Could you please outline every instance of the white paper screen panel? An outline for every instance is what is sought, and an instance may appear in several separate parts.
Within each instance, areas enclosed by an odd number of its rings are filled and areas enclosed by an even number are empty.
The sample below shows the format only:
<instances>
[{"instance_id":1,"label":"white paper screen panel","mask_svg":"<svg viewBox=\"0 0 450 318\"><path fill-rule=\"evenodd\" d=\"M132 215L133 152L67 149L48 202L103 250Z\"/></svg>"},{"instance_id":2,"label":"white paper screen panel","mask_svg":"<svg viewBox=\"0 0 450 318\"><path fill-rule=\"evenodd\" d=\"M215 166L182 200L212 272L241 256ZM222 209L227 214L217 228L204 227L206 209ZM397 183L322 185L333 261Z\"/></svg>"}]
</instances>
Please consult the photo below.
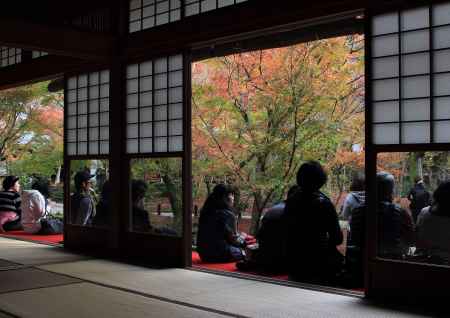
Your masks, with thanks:
<instances>
[{"instance_id":1,"label":"white paper screen panel","mask_svg":"<svg viewBox=\"0 0 450 318\"><path fill-rule=\"evenodd\" d=\"M371 76L370 80L372 101L371 101L373 141L376 144L406 144L450 142L450 116L450 3L444 3L383 14L372 17L371 46Z\"/></svg>"},{"instance_id":2,"label":"white paper screen panel","mask_svg":"<svg viewBox=\"0 0 450 318\"><path fill-rule=\"evenodd\" d=\"M8 47L0 46L0 67L3 67L21 63L22 59L22 50L18 48L12 48Z\"/></svg>"},{"instance_id":3,"label":"white paper screen panel","mask_svg":"<svg viewBox=\"0 0 450 318\"><path fill-rule=\"evenodd\" d=\"M42 57L48 55L48 53L47 52L39 51L32 51L32 57L33 59L36 58Z\"/></svg>"},{"instance_id":4,"label":"white paper screen panel","mask_svg":"<svg viewBox=\"0 0 450 318\"><path fill-rule=\"evenodd\" d=\"M110 74L108 69L103 71L88 73L70 77L66 81L65 111L66 121L66 139L67 155L71 156L88 155L102 155L109 154L110 126L109 112L110 96Z\"/></svg>"},{"instance_id":5,"label":"white paper screen panel","mask_svg":"<svg viewBox=\"0 0 450 318\"><path fill-rule=\"evenodd\" d=\"M234 5L248 0L187 0L183 1L179 0L130 0L129 5L129 32L132 33L177 21L187 17Z\"/></svg>"},{"instance_id":6,"label":"white paper screen panel","mask_svg":"<svg viewBox=\"0 0 450 318\"><path fill-rule=\"evenodd\" d=\"M127 97L126 101L127 111L127 153L131 154L140 153L163 153L183 151L183 60L183 56L179 54L147 61L137 64L127 65Z\"/></svg>"}]
</instances>

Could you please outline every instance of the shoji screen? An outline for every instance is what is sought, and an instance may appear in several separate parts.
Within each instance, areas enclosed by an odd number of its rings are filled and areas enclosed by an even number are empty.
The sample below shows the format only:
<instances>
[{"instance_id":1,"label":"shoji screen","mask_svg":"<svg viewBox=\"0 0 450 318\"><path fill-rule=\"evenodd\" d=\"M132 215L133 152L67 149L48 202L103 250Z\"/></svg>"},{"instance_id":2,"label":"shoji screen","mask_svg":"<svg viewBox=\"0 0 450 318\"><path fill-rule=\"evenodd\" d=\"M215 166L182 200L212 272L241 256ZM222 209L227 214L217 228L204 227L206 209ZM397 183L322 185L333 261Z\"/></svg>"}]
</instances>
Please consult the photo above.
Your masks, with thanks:
<instances>
[{"instance_id":1,"label":"shoji screen","mask_svg":"<svg viewBox=\"0 0 450 318\"><path fill-rule=\"evenodd\" d=\"M16 64L21 62L22 60L22 50L18 48L12 48L1 46L0 49L0 67L3 67Z\"/></svg>"},{"instance_id":2,"label":"shoji screen","mask_svg":"<svg viewBox=\"0 0 450 318\"><path fill-rule=\"evenodd\" d=\"M174 152L183 151L183 56L179 54L127 66L127 153L141 153Z\"/></svg>"},{"instance_id":3,"label":"shoji screen","mask_svg":"<svg viewBox=\"0 0 450 318\"><path fill-rule=\"evenodd\" d=\"M183 1L179 0L130 0L129 11L129 32L131 33L151 28L176 21L186 17L199 14L244 2L248 0L187 0Z\"/></svg>"},{"instance_id":4,"label":"shoji screen","mask_svg":"<svg viewBox=\"0 0 450 318\"><path fill-rule=\"evenodd\" d=\"M32 58L34 58L32 59L37 58L48 55L48 53L47 52L39 51L32 51Z\"/></svg>"},{"instance_id":5,"label":"shoji screen","mask_svg":"<svg viewBox=\"0 0 450 318\"><path fill-rule=\"evenodd\" d=\"M82 74L68 78L66 84L66 105L65 109L66 123L66 146L68 155L97 155L109 153L109 105L110 101L109 96L110 87L109 80L110 77L109 70L105 70L98 72L94 72L86 74Z\"/></svg>"},{"instance_id":6,"label":"shoji screen","mask_svg":"<svg viewBox=\"0 0 450 318\"><path fill-rule=\"evenodd\" d=\"M371 44L371 64L372 68L371 81L372 91L373 139L375 144L405 144L450 142L450 3L445 3L408 10L375 16L372 21Z\"/></svg>"}]
</instances>

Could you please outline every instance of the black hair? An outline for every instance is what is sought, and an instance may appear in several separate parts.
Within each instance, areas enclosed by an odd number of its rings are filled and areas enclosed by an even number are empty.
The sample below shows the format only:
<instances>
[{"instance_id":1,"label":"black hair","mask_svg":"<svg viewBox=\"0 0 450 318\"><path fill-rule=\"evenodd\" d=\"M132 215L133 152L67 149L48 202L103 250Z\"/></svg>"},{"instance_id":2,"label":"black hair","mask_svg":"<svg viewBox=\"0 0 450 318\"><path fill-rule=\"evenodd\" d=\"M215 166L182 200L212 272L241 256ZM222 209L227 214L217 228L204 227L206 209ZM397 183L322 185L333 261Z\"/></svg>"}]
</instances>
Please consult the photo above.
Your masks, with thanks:
<instances>
[{"instance_id":1,"label":"black hair","mask_svg":"<svg viewBox=\"0 0 450 318\"><path fill-rule=\"evenodd\" d=\"M146 182L142 180L132 180L131 185L131 193L132 201L133 203L137 202L143 198L144 198L145 195L148 189L148 186Z\"/></svg>"},{"instance_id":2,"label":"black hair","mask_svg":"<svg viewBox=\"0 0 450 318\"><path fill-rule=\"evenodd\" d=\"M212 213L219 209L223 209L227 207L226 203L226 199L229 194L235 194L236 190L234 187L228 185L222 184L217 184L214 188L212 192L208 197L205 202L201 210L200 214L203 215L207 214Z\"/></svg>"},{"instance_id":3,"label":"black hair","mask_svg":"<svg viewBox=\"0 0 450 318\"><path fill-rule=\"evenodd\" d=\"M394 189L395 185L395 180L393 175L387 172L383 171L382 172L378 172L376 177L377 189L377 197L379 202L383 201L392 202Z\"/></svg>"},{"instance_id":4,"label":"black hair","mask_svg":"<svg viewBox=\"0 0 450 318\"><path fill-rule=\"evenodd\" d=\"M11 187L13 187L16 182L19 181L19 177L15 176L7 176L3 181L3 187L4 191L8 191Z\"/></svg>"},{"instance_id":5,"label":"black hair","mask_svg":"<svg viewBox=\"0 0 450 318\"><path fill-rule=\"evenodd\" d=\"M316 161L308 161L303 163L299 169L297 173L297 183L300 188L304 191L309 191L313 192L318 190L326 183L327 179L327 175L320 163Z\"/></svg>"},{"instance_id":6,"label":"black hair","mask_svg":"<svg viewBox=\"0 0 450 318\"><path fill-rule=\"evenodd\" d=\"M423 180L422 179L420 176L416 176L414 179L414 183L417 183Z\"/></svg>"},{"instance_id":7,"label":"black hair","mask_svg":"<svg viewBox=\"0 0 450 318\"><path fill-rule=\"evenodd\" d=\"M288 198L294 195L299 191L300 187L298 185L294 185L290 187L287 193L287 198Z\"/></svg>"},{"instance_id":8,"label":"black hair","mask_svg":"<svg viewBox=\"0 0 450 318\"><path fill-rule=\"evenodd\" d=\"M446 216L450 217L450 180L446 180L439 184L438 188L434 191L433 196L433 203L431 209L431 213L438 215Z\"/></svg>"},{"instance_id":9,"label":"black hair","mask_svg":"<svg viewBox=\"0 0 450 318\"><path fill-rule=\"evenodd\" d=\"M352 182L350 186L350 191L364 191L365 189L365 178L364 173L360 172L358 172L353 175Z\"/></svg>"},{"instance_id":10,"label":"black hair","mask_svg":"<svg viewBox=\"0 0 450 318\"><path fill-rule=\"evenodd\" d=\"M34 181L31 186L32 189L35 190L39 191L45 198L50 198L49 183L48 179L44 178L36 178L38 179Z\"/></svg>"}]
</instances>

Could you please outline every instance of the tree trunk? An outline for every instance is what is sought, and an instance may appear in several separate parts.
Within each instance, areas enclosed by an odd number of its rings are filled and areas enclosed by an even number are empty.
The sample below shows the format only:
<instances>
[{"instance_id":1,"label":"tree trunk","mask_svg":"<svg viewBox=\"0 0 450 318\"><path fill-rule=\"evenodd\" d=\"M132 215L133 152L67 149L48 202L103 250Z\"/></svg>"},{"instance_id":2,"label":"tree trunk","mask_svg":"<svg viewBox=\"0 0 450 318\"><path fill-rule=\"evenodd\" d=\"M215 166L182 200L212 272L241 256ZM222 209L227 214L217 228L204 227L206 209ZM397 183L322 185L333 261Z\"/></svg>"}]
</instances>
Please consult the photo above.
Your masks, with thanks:
<instances>
[{"instance_id":1,"label":"tree trunk","mask_svg":"<svg viewBox=\"0 0 450 318\"><path fill-rule=\"evenodd\" d=\"M255 236L259 228L259 224L261 216L263 211L262 202L262 196L260 192L259 191L253 193L254 199L252 210L250 234Z\"/></svg>"}]
</instances>

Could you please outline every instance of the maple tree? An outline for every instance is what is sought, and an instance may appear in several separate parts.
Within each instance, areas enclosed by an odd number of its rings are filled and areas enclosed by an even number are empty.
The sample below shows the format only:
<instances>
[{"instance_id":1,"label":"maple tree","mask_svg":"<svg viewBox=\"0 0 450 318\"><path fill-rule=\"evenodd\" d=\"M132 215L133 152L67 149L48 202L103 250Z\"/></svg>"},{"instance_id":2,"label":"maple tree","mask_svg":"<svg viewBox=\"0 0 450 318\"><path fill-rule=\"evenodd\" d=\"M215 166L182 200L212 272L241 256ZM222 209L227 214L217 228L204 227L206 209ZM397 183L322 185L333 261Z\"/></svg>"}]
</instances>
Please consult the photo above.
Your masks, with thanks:
<instances>
[{"instance_id":1,"label":"maple tree","mask_svg":"<svg viewBox=\"0 0 450 318\"><path fill-rule=\"evenodd\" d=\"M304 43L287 47L236 54L194 63L193 68L193 92L192 97L193 119L193 162L195 195L201 196L200 186L225 178L242 190L242 196L252 200L252 233L256 230L262 211L275 201L281 199L287 188L295 182L295 175L301 163L307 160L320 160L330 172L340 164L346 164L353 159L352 144L363 144L364 105L363 52L360 36L351 36ZM358 154L359 161L365 156Z\"/></svg>"}]
</instances>

